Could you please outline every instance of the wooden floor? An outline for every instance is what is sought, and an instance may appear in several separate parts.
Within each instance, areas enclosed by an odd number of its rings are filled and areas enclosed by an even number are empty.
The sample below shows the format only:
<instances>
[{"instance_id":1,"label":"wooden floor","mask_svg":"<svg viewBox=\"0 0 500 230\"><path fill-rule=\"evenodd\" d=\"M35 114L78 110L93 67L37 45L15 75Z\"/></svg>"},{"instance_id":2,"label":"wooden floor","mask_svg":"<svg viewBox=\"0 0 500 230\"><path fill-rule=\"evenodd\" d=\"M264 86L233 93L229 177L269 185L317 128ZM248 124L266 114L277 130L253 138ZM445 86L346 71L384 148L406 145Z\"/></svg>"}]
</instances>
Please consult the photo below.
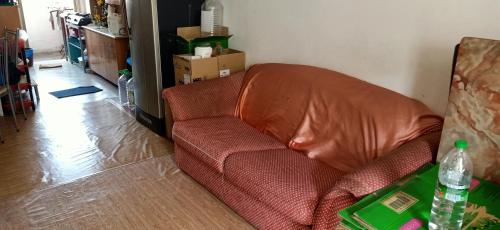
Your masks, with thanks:
<instances>
[{"instance_id":1,"label":"wooden floor","mask_svg":"<svg viewBox=\"0 0 500 230\"><path fill-rule=\"evenodd\" d=\"M117 97L116 88L100 78L92 75L86 74L76 66L65 63L61 69L37 70L36 64L32 72L40 87L41 100L35 112L29 112L26 122L18 115L21 131L17 134L12 123L12 117L0 118L0 129L3 134L5 143L0 145L0 229L253 229L250 225L188 176L179 170L172 159L173 148L172 143L148 130L139 124L127 113L119 109L115 100L109 98ZM47 93L51 91L86 85L95 85L104 91L94 94L58 99Z\"/></svg>"}]
</instances>

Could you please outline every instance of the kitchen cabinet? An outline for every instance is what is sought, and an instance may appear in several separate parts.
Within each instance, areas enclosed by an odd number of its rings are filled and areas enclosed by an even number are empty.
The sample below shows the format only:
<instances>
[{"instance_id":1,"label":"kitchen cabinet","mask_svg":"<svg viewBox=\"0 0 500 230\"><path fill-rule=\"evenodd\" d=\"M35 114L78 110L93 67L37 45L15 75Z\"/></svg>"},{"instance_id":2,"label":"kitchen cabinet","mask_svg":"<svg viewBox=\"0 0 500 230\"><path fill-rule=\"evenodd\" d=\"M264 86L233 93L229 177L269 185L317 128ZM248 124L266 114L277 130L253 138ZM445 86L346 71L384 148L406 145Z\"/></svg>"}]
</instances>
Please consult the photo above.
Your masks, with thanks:
<instances>
[{"instance_id":1,"label":"kitchen cabinet","mask_svg":"<svg viewBox=\"0 0 500 230\"><path fill-rule=\"evenodd\" d=\"M88 56L88 61L90 69L107 80L116 85L119 77L118 71L126 68L126 62L128 47L128 36L114 35L108 32L107 28L102 28L95 26L84 26Z\"/></svg>"}]
</instances>

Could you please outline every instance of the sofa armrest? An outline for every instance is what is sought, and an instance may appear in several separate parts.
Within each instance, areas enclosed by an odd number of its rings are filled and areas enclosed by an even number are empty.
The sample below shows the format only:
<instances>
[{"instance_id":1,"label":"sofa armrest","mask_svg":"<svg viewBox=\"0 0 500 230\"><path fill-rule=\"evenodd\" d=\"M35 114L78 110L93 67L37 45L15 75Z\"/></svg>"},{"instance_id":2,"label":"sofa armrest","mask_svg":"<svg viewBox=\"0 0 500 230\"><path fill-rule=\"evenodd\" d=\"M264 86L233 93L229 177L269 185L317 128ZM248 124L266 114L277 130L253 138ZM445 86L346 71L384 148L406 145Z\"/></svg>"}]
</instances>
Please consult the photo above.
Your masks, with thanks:
<instances>
[{"instance_id":1,"label":"sofa armrest","mask_svg":"<svg viewBox=\"0 0 500 230\"><path fill-rule=\"evenodd\" d=\"M163 91L163 97L166 101L171 109L173 121L181 121L206 117L225 116L225 115L234 116L235 110L243 80L244 72L239 72L228 77L209 80L193 83L195 84L184 85L168 88Z\"/></svg>"},{"instance_id":2,"label":"sofa armrest","mask_svg":"<svg viewBox=\"0 0 500 230\"><path fill-rule=\"evenodd\" d=\"M331 229L337 225L340 220L338 216L339 211L353 204L364 196L370 194L391 184L403 177L410 174L424 165L432 161L437 152L441 132L435 132L420 137L402 145L391 153L381 158L376 160L364 167L347 174L340 179L329 193L322 198L315 214L313 226L314 229Z\"/></svg>"},{"instance_id":3,"label":"sofa armrest","mask_svg":"<svg viewBox=\"0 0 500 230\"><path fill-rule=\"evenodd\" d=\"M333 189L324 197L316 209L313 221L312 229L317 230L327 230L334 229L338 224L341 220L341 218L338 214L341 210L350 206L357 202L360 199L355 197L348 191L340 189Z\"/></svg>"},{"instance_id":4,"label":"sofa armrest","mask_svg":"<svg viewBox=\"0 0 500 230\"><path fill-rule=\"evenodd\" d=\"M364 167L354 171L346 175L337 183L335 187L351 192L354 196L359 198L374 192L391 184L401 178L412 173L424 165L431 162L437 153L441 132L434 132L415 139L399 147L389 154L376 160Z\"/></svg>"}]
</instances>

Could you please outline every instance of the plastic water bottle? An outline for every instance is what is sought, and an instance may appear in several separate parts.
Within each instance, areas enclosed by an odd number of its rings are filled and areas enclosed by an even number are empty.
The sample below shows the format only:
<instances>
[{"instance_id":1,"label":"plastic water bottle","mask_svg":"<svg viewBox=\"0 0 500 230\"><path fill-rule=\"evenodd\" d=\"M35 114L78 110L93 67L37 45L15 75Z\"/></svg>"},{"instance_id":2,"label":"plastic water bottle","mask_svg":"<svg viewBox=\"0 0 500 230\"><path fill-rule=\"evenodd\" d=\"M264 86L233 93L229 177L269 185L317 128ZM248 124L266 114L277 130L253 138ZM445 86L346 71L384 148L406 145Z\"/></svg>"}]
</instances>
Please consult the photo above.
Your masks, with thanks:
<instances>
[{"instance_id":1,"label":"plastic water bottle","mask_svg":"<svg viewBox=\"0 0 500 230\"><path fill-rule=\"evenodd\" d=\"M455 143L455 148L445 155L440 164L437 183L428 225L429 229L434 230L434 229L447 230L460 229L462 225L465 208L468 196L468 190L470 186L473 170L473 165L471 160L465 151L469 144L464 140L457 140Z\"/></svg>"},{"instance_id":2,"label":"plastic water bottle","mask_svg":"<svg viewBox=\"0 0 500 230\"><path fill-rule=\"evenodd\" d=\"M217 35L221 35L223 31L223 5L217 0L207 0L202 4L201 21L201 31L208 34L212 36Z\"/></svg>"},{"instance_id":3,"label":"plastic water bottle","mask_svg":"<svg viewBox=\"0 0 500 230\"><path fill-rule=\"evenodd\" d=\"M122 106L126 106L128 102L127 85L128 79L129 81L131 77L132 78L130 71L128 69L124 69L124 70L119 71L120 75L121 75L118 80L118 87L119 99Z\"/></svg>"},{"instance_id":4,"label":"plastic water bottle","mask_svg":"<svg viewBox=\"0 0 500 230\"><path fill-rule=\"evenodd\" d=\"M128 106L130 110L134 111L135 109L135 80L133 77L128 80L126 85L127 93Z\"/></svg>"}]
</instances>

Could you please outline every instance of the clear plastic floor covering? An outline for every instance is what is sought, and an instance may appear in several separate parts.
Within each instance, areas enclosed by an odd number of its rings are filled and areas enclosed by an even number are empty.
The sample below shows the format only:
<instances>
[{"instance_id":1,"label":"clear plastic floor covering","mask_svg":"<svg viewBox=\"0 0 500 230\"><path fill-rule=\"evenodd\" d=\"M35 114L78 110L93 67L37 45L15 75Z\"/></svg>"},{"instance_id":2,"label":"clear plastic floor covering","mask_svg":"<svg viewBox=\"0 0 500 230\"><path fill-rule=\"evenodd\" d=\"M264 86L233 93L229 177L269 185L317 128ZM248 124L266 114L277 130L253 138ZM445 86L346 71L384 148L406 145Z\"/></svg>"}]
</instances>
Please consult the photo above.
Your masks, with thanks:
<instances>
[{"instance_id":1,"label":"clear plastic floor covering","mask_svg":"<svg viewBox=\"0 0 500 230\"><path fill-rule=\"evenodd\" d=\"M0 146L0 229L104 229L247 229L252 227L188 176L179 170L173 160L173 147L171 142L155 134L135 121L130 115L120 109L110 100L83 103L63 103L30 115L28 121L21 128L21 133L7 136L6 143ZM16 133L4 128L3 133ZM1 128L9 126L5 120Z\"/></svg>"}]
</instances>

